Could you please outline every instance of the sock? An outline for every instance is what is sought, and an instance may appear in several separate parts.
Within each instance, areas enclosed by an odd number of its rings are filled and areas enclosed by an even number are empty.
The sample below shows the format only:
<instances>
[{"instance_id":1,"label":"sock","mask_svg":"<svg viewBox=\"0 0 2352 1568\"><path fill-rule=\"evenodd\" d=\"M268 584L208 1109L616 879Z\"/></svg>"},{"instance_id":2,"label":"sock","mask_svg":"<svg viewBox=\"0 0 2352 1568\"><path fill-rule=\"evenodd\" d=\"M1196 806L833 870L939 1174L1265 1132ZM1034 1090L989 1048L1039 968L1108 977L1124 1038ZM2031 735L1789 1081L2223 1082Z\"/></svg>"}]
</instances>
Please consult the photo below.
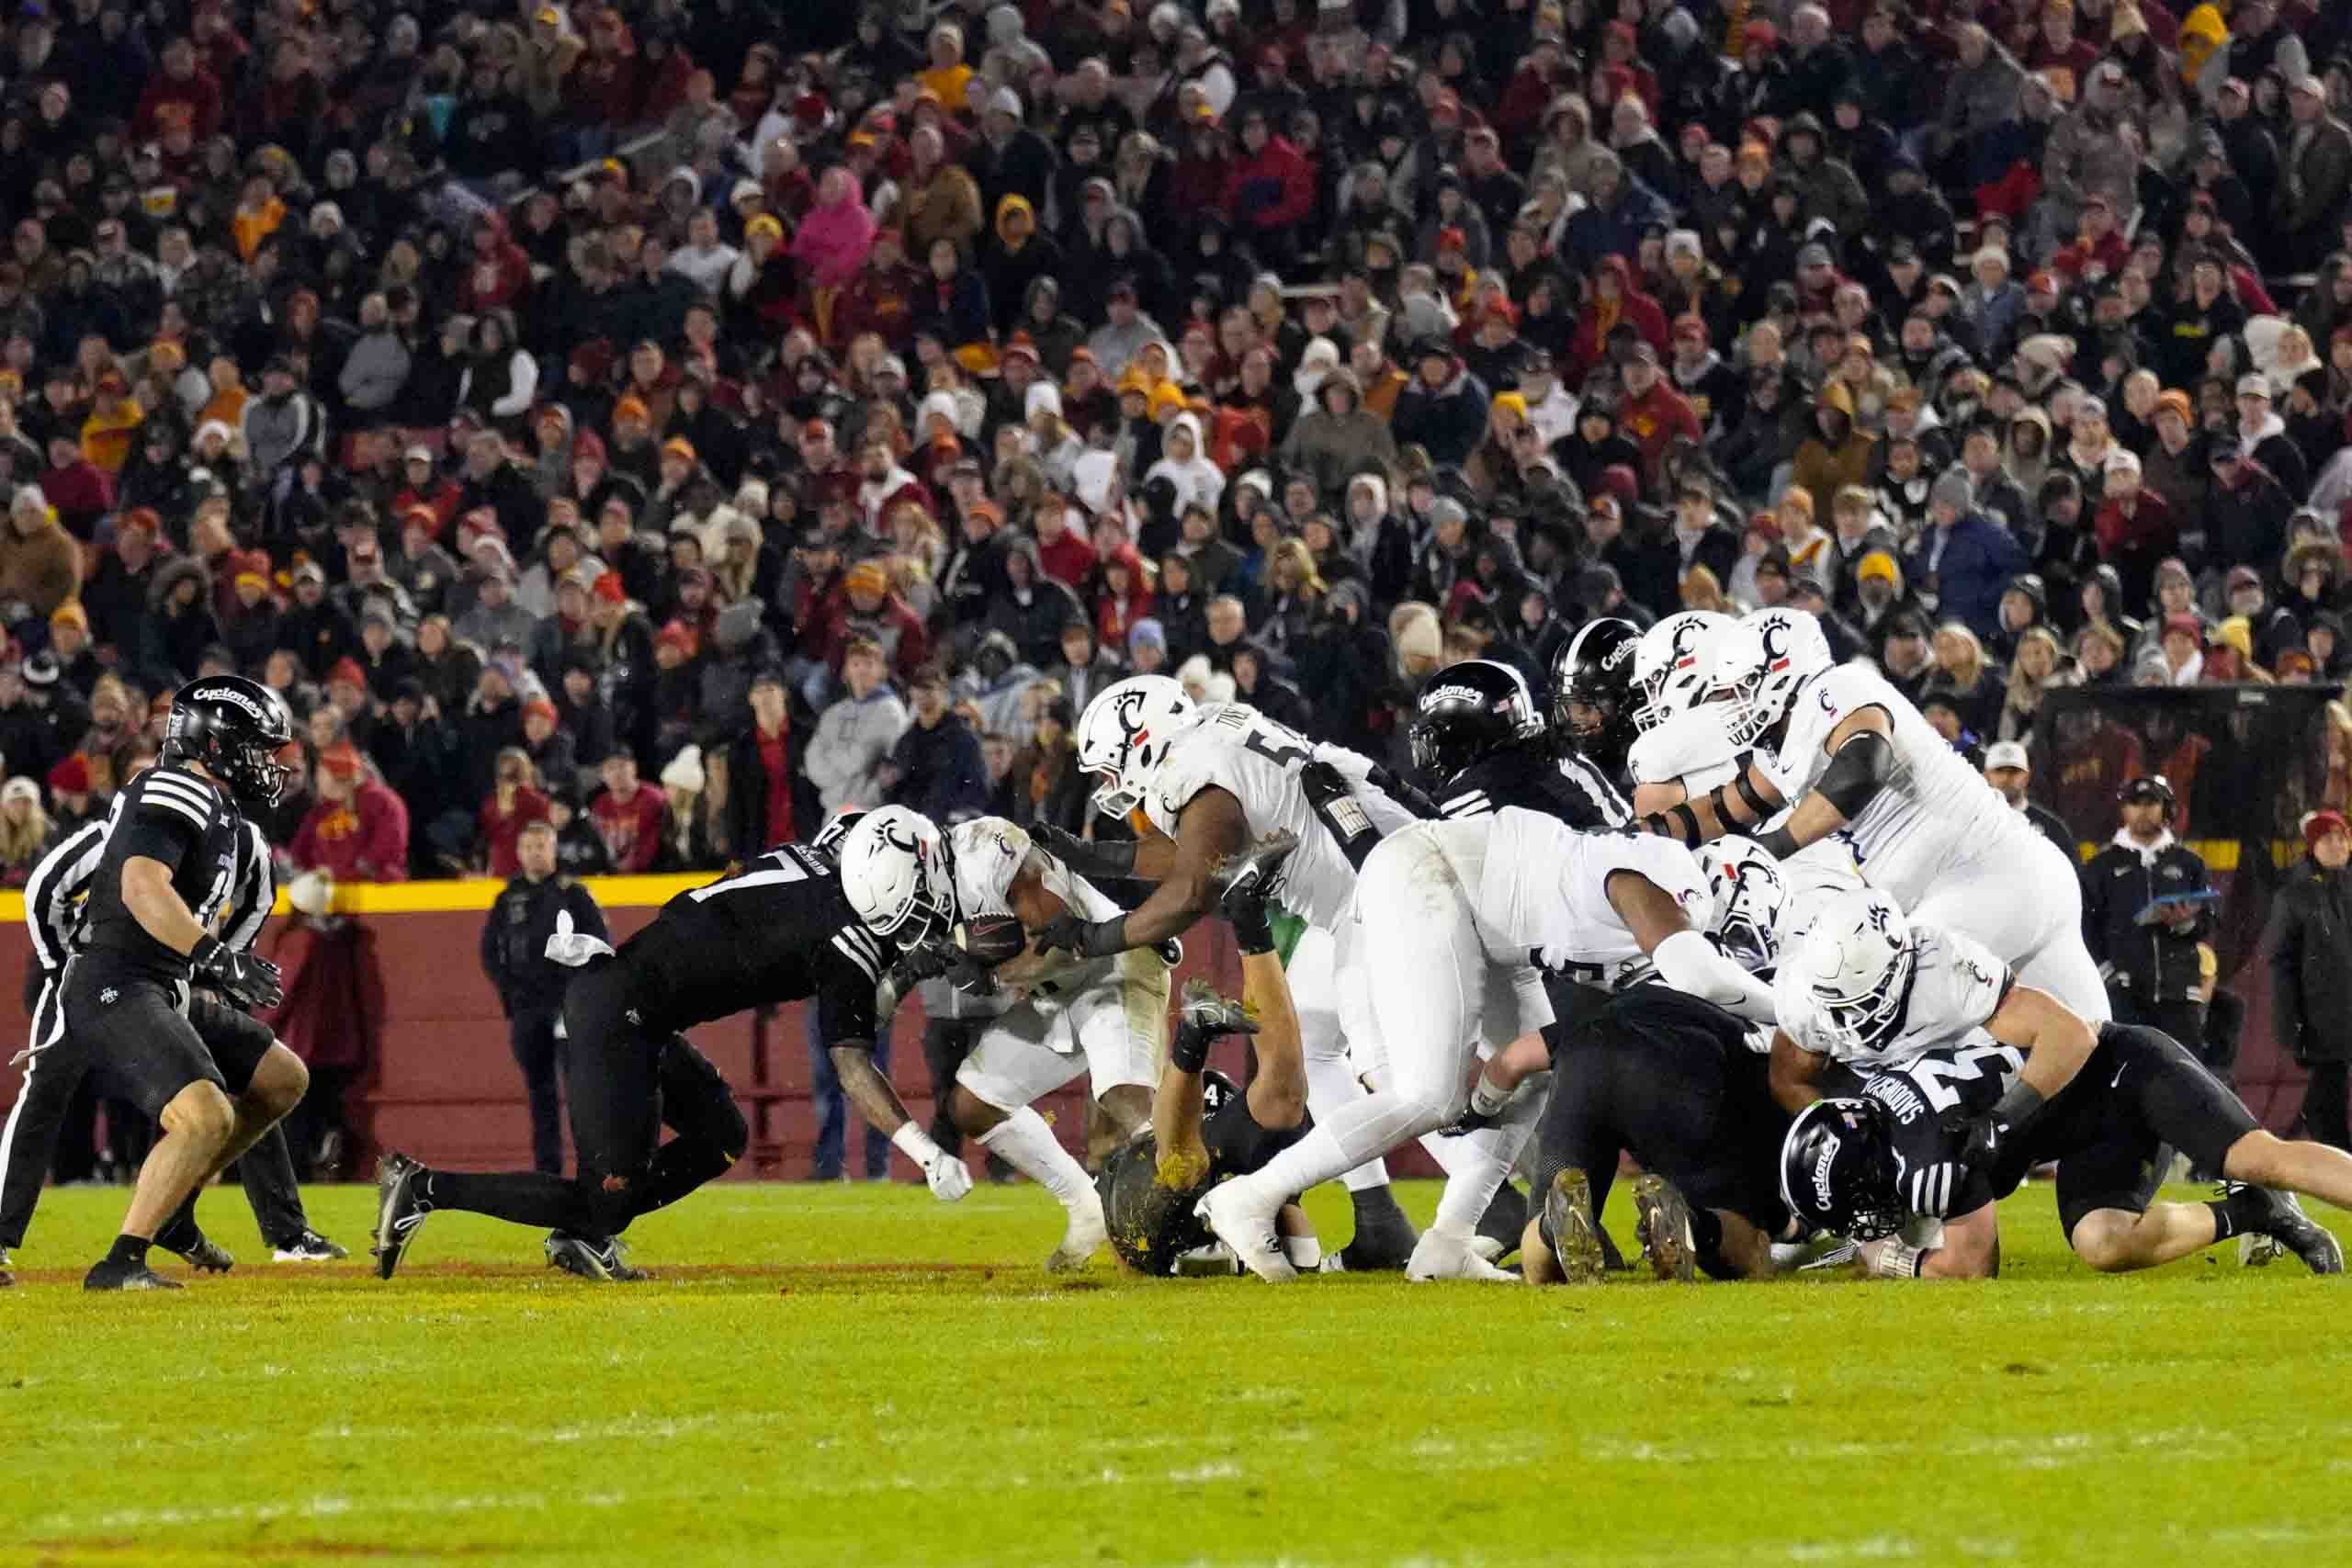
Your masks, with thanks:
<instances>
[{"instance_id":1,"label":"sock","mask_svg":"<svg viewBox=\"0 0 2352 1568\"><path fill-rule=\"evenodd\" d=\"M1366 1093L1337 1110L1328 1121L1318 1119L1305 1137L1278 1155L1256 1174L1241 1179L1260 1185L1261 1190L1284 1195L1300 1193L1362 1165L1428 1126L1419 1103L1394 1093Z\"/></svg>"},{"instance_id":2,"label":"sock","mask_svg":"<svg viewBox=\"0 0 2352 1568\"><path fill-rule=\"evenodd\" d=\"M1402 1209L1396 1202L1392 1186L1384 1181L1380 1184L1349 1190L1357 1233L1362 1234L1368 1223L1386 1222L1392 1216L1402 1219Z\"/></svg>"},{"instance_id":3,"label":"sock","mask_svg":"<svg viewBox=\"0 0 2352 1568\"><path fill-rule=\"evenodd\" d=\"M192 1192L157 1230L153 1244L164 1247L167 1251L185 1252L195 1245L202 1235L195 1221L196 1192Z\"/></svg>"},{"instance_id":4,"label":"sock","mask_svg":"<svg viewBox=\"0 0 2352 1568\"><path fill-rule=\"evenodd\" d=\"M428 1171L418 1178L417 1192L428 1209L447 1209L476 1213L537 1228L588 1234L596 1228L571 1179L535 1172L484 1174Z\"/></svg>"},{"instance_id":5,"label":"sock","mask_svg":"<svg viewBox=\"0 0 2352 1568\"><path fill-rule=\"evenodd\" d=\"M2214 1217L2216 1242L2243 1234L2261 1231L2269 1215L2270 1208L2267 1194L2262 1188L2244 1187L2234 1190L2225 1199L2206 1203Z\"/></svg>"},{"instance_id":6,"label":"sock","mask_svg":"<svg viewBox=\"0 0 2352 1568\"><path fill-rule=\"evenodd\" d=\"M1701 1257L1720 1259L1724 1231L1721 1220L1715 1211L1695 1206L1690 1209L1690 1230L1695 1250Z\"/></svg>"},{"instance_id":7,"label":"sock","mask_svg":"<svg viewBox=\"0 0 2352 1568\"><path fill-rule=\"evenodd\" d=\"M1071 1213L1080 1212L1090 1201L1101 1201L1082 1166L1056 1139L1051 1129L1033 1109L1024 1107L1013 1111L998 1125L979 1136L978 1142L1047 1190Z\"/></svg>"},{"instance_id":8,"label":"sock","mask_svg":"<svg viewBox=\"0 0 2352 1568\"><path fill-rule=\"evenodd\" d=\"M105 1260L134 1268L144 1267L151 1244L150 1240L125 1234L117 1236Z\"/></svg>"},{"instance_id":9,"label":"sock","mask_svg":"<svg viewBox=\"0 0 2352 1568\"><path fill-rule=\"evenodd\" d=\"M1356 1077L1345 1055L1321 1055L1309 1052L1305 1058L1310 1113L1318 1123L1367 1098L1369 1092ZM1375 1151L1374 1156L1345 1171L1340 1179L1351 1193L1387 1187L1390 1179L1384 1161L1378 1157L1385 1149Z\"/></svg>"},{"instance_id":10,"label":"sock","mask_svg":"<svg viewBox=\"0 0 2352 1568\"><path fill-rule=\"evenodd\" d=\"M1459 1149L1460 1165L1451 1170L1430 1229L1462 1241L1470 1238L1508 1174L1542 1107L1534 1096L1513 1103L1497 1123L1448 1140Z\"/></svg>"}]
</instances>

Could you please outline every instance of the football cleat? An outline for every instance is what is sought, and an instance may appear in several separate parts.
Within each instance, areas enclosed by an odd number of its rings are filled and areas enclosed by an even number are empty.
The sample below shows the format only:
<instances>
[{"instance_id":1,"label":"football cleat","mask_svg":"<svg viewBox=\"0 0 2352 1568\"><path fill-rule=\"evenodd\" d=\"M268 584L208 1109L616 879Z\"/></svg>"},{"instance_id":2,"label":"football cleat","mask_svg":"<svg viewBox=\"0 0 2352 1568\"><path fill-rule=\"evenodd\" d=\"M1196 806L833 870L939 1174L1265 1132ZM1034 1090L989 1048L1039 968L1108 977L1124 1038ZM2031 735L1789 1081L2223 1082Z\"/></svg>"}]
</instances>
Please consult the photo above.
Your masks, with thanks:
<instances>
[{"instance_id":1,"label":"football cleat","mask_svg":"<svg viewBox=\"0 0 2352 1568\"><path fill-rule=\"evenodd\" d=\"M0 1247L0 1288L12 1287L17 1283L13 1270L13 1260L7 1248Z\"/></svg>"},{"instance_id":2,"label":"football cleat","mask_svg":"<svg viewBox=\"0 0 2352 1568\"><path fill-rule=\"evenodd\" d=\"M1297 832L1283 829L1270 834L1224 860L1210 879L1213 896L1228 909L1236 904L1261 904L1276 894L1286 862L1301 842Z\"/></svg>"},{"instance_id":3,"label":"football cleat","mask_svg":"<svg viewBox=\"0 0 2352 1568\"><path fill-rule=\"evenodd\" d=\"M1599 1283L1608 1268L1605 1249L1593 1217L1590 1187L1587 1175L1581 1168L1566 1168L1557 1172L1547 1192L1544 1211L1544 1228L1549 1232L1556 1261L1566 1281L1572 1284Z\"/></svg>"},{"instance_id":4,"label":"football cleat","mask_svg":"<svg viewBox=\"0 0 2352 1568\"><path fill-rule=\"evenodd\" d=\"M1417 1282L1454 1280L1491 1282L1517 1282L1519 1276L1498 1268L1478 1252L1475 1237L1450 1236L1432 1229L1421 1235L1407 1268L1408 1280Z\"/></svg>"},{"instance_id":5,"label":"football cleat","mask_svg":"<svg viewBox=\"0 0 2352 1568\"><path fill-rule=\"evenodd\" d=\"M2262 1224L2261 1234L2301 1258L2314 1274L2330 1275L2346 1272L2345 1254L2341 1244L2333 1234L2309 1218L2293 1195L2263 1189L2254 1189L2267 1201L2269 1211Z\"/></svg>"},{"instance_id":6,"label":"football cleat","mask_svg":"<svg viewBox=\"0 0 2352 1568\"><path fill-rule=\"evenodd\" d=\"M1378 1272L1401 1270L1407 1266L1420 1237L1385 1185L1355 1195L1356 1228L1350 1243L1338 1255L1344 1272Z\"/></svg>"},{"instance_id":7,"label":"football cleat","mask_svg":"<svg viewBox=\"0 0 2352 1568\"><path fill-rule=\"evenodd\" d=\"M85 1281L85 1291L96 1292L182 1290L185 1286L155 1272L143 1263L127 1264L109 1258L102 1259L87 1272Z\"/></svg>"},{"instance_id":8,"label":"football cleat","mask_svg":"<svg viewBox=\"0 0 2352 1568\"><path fill-rule=\"evenodd\" d=\"M1234 1033L1255 1034L1259 1026L1243 1002L1224 997L1208 981L1197 977L1187 981L1181 993L1180 1017L1182 1024L1213 1039Z\"/></svg>"},{"instance_id":9,"label":"football cleat","mask_svg":"<svg viewBox=\"0 0 2352 1568\"><path fill-rule=\"evenodd\" d=\"M1634 1179L1634 1189L1638 1235L1644 1254L1657 1280L1690 1283L1696 1279L1695 1249L1688 1203L1676 1188L1656 1174L1645 1173Z\"/></svg>"},{"instance_id":10,"label":"football cleat","mask_svg":"<svg viewBox=\"0 0 2352 1568\"><path fill-rule=\"evenodd\" d=\"M382 1156L377 1168L380 1210L371 1249L380 1279L391 1279L430 1209L415 1191L416 1179L425 1168L404 1154L390 1152Z\"/></svg>"},{"instance_id":11,"label":"football cleat","mask_svg":"<svg viewBox=\"0 0 2352 1568\"><path fill-rule=\"evenodd\" d=\"M1096 1200L1086 1207L1070 1214L1064 1239L1045 1261L1044 1268L1049 1274L1082 1271L1093 1255L1107 1243L1108 1235L1105 1218L1100 1201Z\"/></svg>"},{"instance_id":12,"label":"football cleat","mask_svg":"<svg viewBox=\"0 0 2352 1568\"><path fill-rule=\"evenodd\" d=\"M274 1247L273 1260L277 1262L322 1262L345 1259L348 1256L348 1249L307 1228Z\"/></svg>"},{"instance_id":13,"label":"football cleat","mask_svg":"<svg viewBox=\"0 0 2352 1568\"><path fill-rule=\"evenodd\" d=\"M1197 1203L1194 1212L1253 1274L1270 1282L1288 1282L1298 1276L1275 1231L1282 1200L1261 1198L1247 1177L1221 1182Z\"/></svg>"},{"instance_id":14,"label":"football cleat","mask_svg":"<svg viewBox=\"0 0 2352 1568\"><path fill-rule=\"evenodd\" d=\"M631 1266L622 1243L616 1237L591 1238L555 1231L545 1239L544 1248L548 1266L589 1280L604 1282L636 1282L650 1278L645 1271Z\"/></svg>"},{"instance_id":15,"label":"football cleat","mask_svg":"<svg viewBox=\"0 0 2352 1568\"><path fill-rule=\"evenodd\" d=\"M174 1235L167 1240L158 1236L157 1245L182 1258L198 1272L226 1273L233 1268L235 1260L232 1255L190 1224L182 1232Z\"/></svg>"}]
</instances>

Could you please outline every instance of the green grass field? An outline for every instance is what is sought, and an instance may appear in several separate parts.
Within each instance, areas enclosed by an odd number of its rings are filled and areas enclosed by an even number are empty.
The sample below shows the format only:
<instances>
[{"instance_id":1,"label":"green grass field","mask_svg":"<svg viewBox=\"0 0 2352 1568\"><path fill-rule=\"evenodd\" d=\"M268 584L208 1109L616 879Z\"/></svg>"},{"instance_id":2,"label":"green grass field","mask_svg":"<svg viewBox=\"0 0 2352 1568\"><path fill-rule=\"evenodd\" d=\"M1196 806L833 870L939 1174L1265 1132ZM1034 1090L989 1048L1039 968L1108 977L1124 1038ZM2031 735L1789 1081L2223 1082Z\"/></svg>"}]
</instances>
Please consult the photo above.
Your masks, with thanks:
<instances>
[{"instance_id":1,"label":"green grass field","mask_svg":"<svg viewBox=\"0 0 2352 1568\"><path fill-rule=\"evenodd\" d=\"M327 1562L830 1564L1711 1564L1997 1561L2019 1564L2324 1563L2352 1562L2352 1363L2345 1280L2314 1280L2291 1261L2248 1272L2226 1250L2136 1278L2095 1277L2062 1251L2044 1187L2006 1205L2007 1279L1982 1286L1908 1286L1812 1278L1764 1285L1680 1287L1627 1280L1574 1292L1329 1276L1278 1290L1248 1280L1143 1282L1114 1271L1051 1281L1035 1267L1059 1236L1059 1212L1034 1188L987 1188L944 1210L918 1188L724 1185L640 1224L632 1238L655 1283L599 1288L544 1269L535 1235L469 1216L435 1216L399 1279L381 1284L364 1259L324 1268L267 1264L233 1189L204 1199L206 1226L247 1261L182 1293L87 1298L78 1280L116 1227L119 1190L52 1192L39 1217L23 1287L0 1293L0 1563L237 1564ZM359 1252L373 1211L371 1189L316 1190L313 1220ZM1314 1207L1342 1237L1344 1200L1329 1189Z\"/></svg>"}]
</instances>

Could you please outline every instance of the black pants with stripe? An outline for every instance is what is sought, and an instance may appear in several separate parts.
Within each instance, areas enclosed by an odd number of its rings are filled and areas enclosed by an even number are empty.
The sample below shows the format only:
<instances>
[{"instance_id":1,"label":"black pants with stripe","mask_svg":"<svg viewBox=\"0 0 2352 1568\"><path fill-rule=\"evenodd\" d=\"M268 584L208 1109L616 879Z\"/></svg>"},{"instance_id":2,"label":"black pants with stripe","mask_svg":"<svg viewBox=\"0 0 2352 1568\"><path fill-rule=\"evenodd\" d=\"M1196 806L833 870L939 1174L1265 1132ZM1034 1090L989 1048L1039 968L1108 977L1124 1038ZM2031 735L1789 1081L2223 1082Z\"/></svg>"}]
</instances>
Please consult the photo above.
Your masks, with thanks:
<instances>
[{"instance_id":1,"label":"black pants with stripe","mask_svg":"<svg viewBox=\"0 0 2352 1568\"><path fill-rule=\"evenodd\" d=\"M33 1047L17 1099L0 1125L0 1247L21 1247L54 1156L67 1111L78 1089L100 1064L96 1032L65 1028L61 987L55 979L44 986L34 1011ZM282 1129L274 1125L238 1162L241 1179L265 1245L280 1246L309 1227ZM184 1019L209 1053L217 1049L233 1062L245 1062L244 1076L270 1043L268 1029L249 1017L200 995L190 998Z\"/></svg>"}]
</instances>

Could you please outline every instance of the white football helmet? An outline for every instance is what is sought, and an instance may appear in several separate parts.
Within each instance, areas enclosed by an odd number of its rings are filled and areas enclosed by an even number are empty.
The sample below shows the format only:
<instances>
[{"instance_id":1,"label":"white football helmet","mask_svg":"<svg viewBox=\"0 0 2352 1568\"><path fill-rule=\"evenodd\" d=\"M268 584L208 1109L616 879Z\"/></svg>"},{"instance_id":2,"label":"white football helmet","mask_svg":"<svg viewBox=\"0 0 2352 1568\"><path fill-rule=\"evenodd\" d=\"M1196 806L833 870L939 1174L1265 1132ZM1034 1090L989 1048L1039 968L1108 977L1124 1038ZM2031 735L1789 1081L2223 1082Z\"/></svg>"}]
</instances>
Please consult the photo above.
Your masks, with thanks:
<instances>
[{"instance_id":1,"label":"white football helmet","mask_svg":"<svg viewBox=\"0 0 2352 1568\"><path fill-rule=\"evenodd\" d=\"M1777 928L1787 896L1776 861L1750 839L1728 835L1702 845L1697 853L1714 900L1714 920L1708 931L1723 953L1753 974L1771 973L1778 961Z\"/></svg>"},{"instance_id":2,"label":"white football helmet","mask_svg":"<svg viewBox=\"0 0 2352 1568\"><path fill-rule=\"evenodd\" d=\"M1778 607L1754 612L1738 622L1716 644L1709 694L1729 699L1733 708L1727 724L1735 745L1750 746L1781 721L1802 685L1834 667L1835 660L1816 616L1803 611Z\"/></svg>"},{"instance_id":3,"label":"white football helmet","mask_svg":"<svg viewBox=\"0 0 2352 1568\"><path fill-rule=\"evenodd\" d=\"M1840 897L1820 911L1804 942L1799 959L1805 985L1837 1040L1857 1052L1876 1051L1899 1027L1917 970L1918 939L1895 902L1881 890L1866 889Z\"/></svg>"},{"instance_id":4,"label":"white football helmet","mask_svg":"<svg viewBox=\"0 0 2352 1568\"><path fill-rule=\"evenodd\" d=\"M840 844L840 875L844 896L868 930L905 949L927 938L945 936L958 921L952 861L943 834L928 818L902 806L886 806L859 815Z\"/></svg>"},{"instance_id":5,"label":"white football helmet","mask_svg":"<svg viewBox=\"0 0 2352 1568\"><path fill-rule=\"evenodd\" d=\"M1124 679L1102 690L1088 705L1077 726L1078 764L1081 773L1101 780L1092 800L1102 815L1123 821L1145 799L1152 776L1166 756L1168 741L1199 712L1198 707L1175 680L1164 676L1142 675Z\"/></svg>"},{"instance_id":6,"label":"white football helmet","mask_svg":"<svg viewBox=\"0 0 2352 1568\"><path fill-rule=\"evenodd\" d=\"M1636 726L1645 732L1699 702L1705 694L1713 671L1716 647L1722 637L1737 624L1729 616L1713 612L1684 611L1666 616L1643 634L1634 648L1633 682L1645 700L1636 711Z\"/></svg>"}]
</instances>

